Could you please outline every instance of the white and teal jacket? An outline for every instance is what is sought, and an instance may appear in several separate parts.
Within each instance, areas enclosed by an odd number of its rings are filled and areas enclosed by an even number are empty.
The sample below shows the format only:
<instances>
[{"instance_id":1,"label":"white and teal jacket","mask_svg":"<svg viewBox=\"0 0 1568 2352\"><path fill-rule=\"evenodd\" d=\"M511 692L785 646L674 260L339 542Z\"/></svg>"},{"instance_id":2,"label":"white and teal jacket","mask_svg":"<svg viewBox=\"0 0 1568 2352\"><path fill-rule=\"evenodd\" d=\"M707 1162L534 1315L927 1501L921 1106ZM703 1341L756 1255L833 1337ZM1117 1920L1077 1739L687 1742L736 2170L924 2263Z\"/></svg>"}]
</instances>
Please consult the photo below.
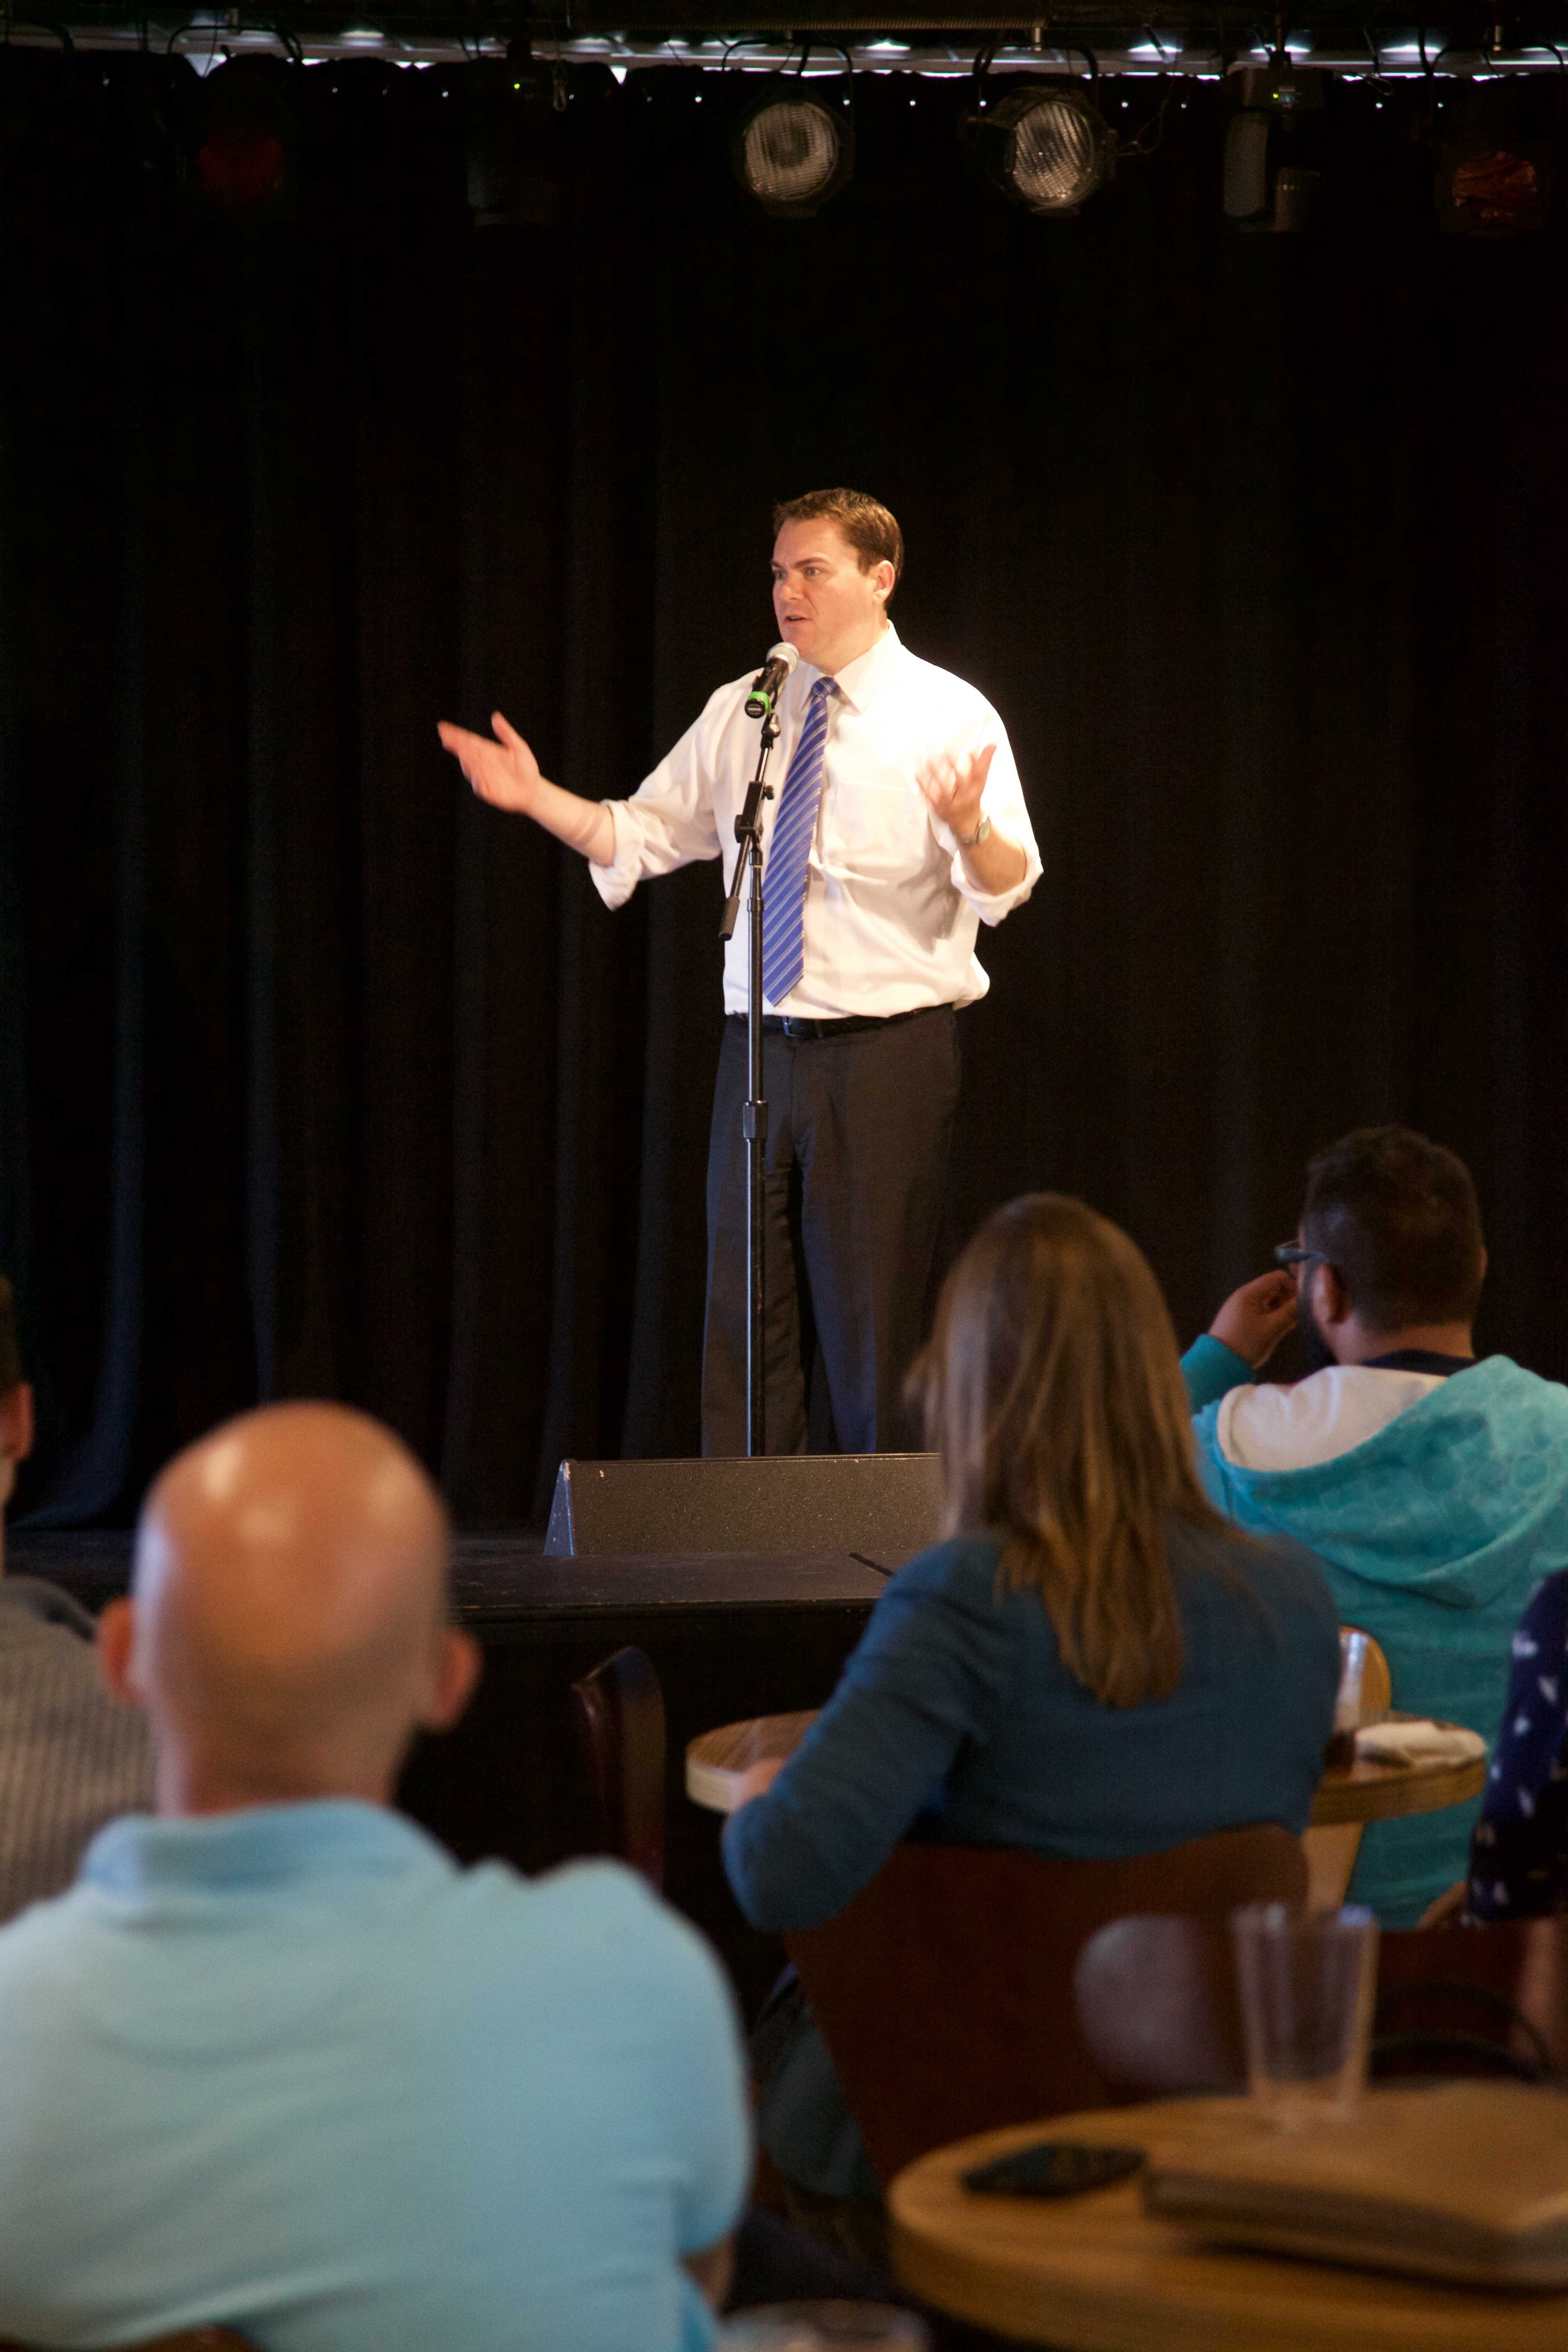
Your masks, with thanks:
<instances>
[{"instance_id":1,"label":"white and teal jacket","mask_svg":"<svg viewBox=\"0 0 1568 2352\"><path fill-rule=\"evenodd\" d=\"M1568 1566L1568 1391L1495 1355L1445 1378L1403 1370L1333 1366L1290 1388L1252 1384L1250 1368L1225 1344L1206 1336L1184 1359L1202 1476L1212 1498L1241 1526L1260 1535L1288 1536L1312 1550L1324 1569L1341 1621L1373 1633L1389 1657L1394 1706L1459 1722L1495 1742L1510 1673L1511 1637L1531 1591L1543 1576ZM1476 1803L1369 1828L1349 1891L1390 1927L1413 1926L1428 1902L1464 1874Z\"/></svg>"}]
</instances>

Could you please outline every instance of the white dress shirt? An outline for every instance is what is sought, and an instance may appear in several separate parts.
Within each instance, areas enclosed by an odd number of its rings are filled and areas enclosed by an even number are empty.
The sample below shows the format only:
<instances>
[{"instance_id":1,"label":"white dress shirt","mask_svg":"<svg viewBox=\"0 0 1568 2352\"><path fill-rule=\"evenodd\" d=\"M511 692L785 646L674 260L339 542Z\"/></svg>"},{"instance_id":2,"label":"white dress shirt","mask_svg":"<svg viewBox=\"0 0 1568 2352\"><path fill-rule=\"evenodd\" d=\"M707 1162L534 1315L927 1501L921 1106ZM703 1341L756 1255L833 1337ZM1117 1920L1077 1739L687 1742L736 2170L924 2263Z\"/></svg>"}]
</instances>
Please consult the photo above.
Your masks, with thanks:
<instances>
[{"instance_id":1,"label":"white dress shirt","mask_svg":"<svg viewBox=\"0 0 1568 2352\"><path fill-rule=\"evenodd\" d=\"M837 672L829 713L821 796L810 854L804 918L804 972L777 1012L815 1018L889 1014L980 998L990 983L973 951L980 920L994 925L1028 896L1042 868L1013 755L999 717L972 686L909 653L889 624L876 646ZM616 829L615 862L589 869L607 907L622 906L640 879L720 855L728 884L738 850L733 829L755 766L760 729L742 710L753 672L714 692L699 718L630 800L607 802ZM916 771L942 753L964 754L994 743L982 810L1026 854L1026 874L1012 889L989 895L967 876L953 832L936 817L916 782ZM781 733L767 772L776 797L763 810L765 898L768 841L817 670L802 661L779 697ZM725 955L725 1009L742 1013L747 1005L748 927L744 903Z\"/></svg>"}]
</instances>

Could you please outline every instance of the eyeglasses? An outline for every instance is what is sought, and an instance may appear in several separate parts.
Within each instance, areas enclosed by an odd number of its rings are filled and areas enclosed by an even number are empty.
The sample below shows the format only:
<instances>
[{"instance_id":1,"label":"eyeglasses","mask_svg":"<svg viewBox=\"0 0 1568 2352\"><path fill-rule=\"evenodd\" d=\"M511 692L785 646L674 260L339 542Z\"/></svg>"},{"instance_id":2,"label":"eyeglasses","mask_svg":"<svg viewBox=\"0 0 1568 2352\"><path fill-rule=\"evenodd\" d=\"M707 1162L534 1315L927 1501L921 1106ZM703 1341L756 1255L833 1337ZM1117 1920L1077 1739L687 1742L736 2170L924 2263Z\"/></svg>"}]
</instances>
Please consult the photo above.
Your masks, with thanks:
<instances>
[{"instance_id":1,"label":"eyeglasses","mask_svg":"<svg viewBox=\"0 0 1568 2352\"><path fill-rule=\"evenodd\" d=\"M1273 1253L1276 1262L1281 1265L1293 1268L1313 1260L1328 1261L1322 1252L1293 1243L1285 1243L1276 1246Z\"/></svg>"}]
</instances>

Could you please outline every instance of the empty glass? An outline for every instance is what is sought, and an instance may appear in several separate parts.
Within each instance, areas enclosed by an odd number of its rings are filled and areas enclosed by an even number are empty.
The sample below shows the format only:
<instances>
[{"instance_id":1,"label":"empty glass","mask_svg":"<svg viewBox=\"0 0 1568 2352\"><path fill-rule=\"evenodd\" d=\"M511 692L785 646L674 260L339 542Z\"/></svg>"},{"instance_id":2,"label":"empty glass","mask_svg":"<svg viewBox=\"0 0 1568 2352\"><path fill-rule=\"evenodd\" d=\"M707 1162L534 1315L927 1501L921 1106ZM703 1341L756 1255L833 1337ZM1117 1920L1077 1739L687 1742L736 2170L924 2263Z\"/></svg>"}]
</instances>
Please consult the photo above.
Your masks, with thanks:
<instances>
[{"instance_id":1,"label":"empty glass","mask_svg":"<svg viewBox=\"0 0 1568 2352\"><path fill-rule=\"evenodd\" d=\"M930 2352L930 2333L915 2314L894 2306L848 2301L824 2301L760 2306L736 2315L720 2326L718 2340L721 2352Z\"/></svg>"},{"instance_id":2,"label":"empty glass","mask_svg":"<svg viewBox=\"0 0 1568 2352\"><path fill-rule=\"evenodd\" d=\"M1302 1913L1274 1902L1249 1906L1232 1915L1251 2095L1263 2119L1279 2128L1296 2129L1345 2119L1364 2090L1375 1978L1378 1929L1373 1913L1363 1907Z\"/></svg>"},{"instance_id":3,"label":"empty glass","mask_svg":"<svg viewBox=\"0 0 1568 2352\"><path fill-rule=\"evenodd\" d=\"M1369 1638L1363 1631L1341 1627L1339 1636L1341 1669L1331 1731L1325 1753L1325 1765L1331 1767L1347 1767L1354 1761L1354 1736L1362 1719L1363 1684Z\"/></svg>"}]
</instances>

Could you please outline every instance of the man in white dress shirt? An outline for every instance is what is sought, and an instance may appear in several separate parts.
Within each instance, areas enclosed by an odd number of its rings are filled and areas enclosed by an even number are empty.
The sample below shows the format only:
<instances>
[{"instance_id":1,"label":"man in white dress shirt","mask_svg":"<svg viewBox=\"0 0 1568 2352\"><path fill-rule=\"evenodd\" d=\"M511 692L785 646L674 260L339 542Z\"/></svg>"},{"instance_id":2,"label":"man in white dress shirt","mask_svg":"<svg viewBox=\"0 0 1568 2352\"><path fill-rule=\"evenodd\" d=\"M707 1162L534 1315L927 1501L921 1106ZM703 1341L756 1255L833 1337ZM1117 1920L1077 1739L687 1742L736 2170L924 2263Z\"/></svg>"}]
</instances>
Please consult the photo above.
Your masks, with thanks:
<instances>
[{"instance_id":1,"label":"man in white dress shirt","mask_svg":"<svg viewBox=\"0 0 1568 2352\"><path fill-rule=\"evenodd\" d=\"M989 986L973 951L980 920L994 925L1030 894L1041 864L1002 721L977 690L905 649L886 613L902 566L902 537L890 512L863 493L832 488L777 507L772 583L778 630L801 658L780 697L774 799L764 806L764 960L782 984L764 1003L764 1095L769 1106L767 1433L770 1452L804 1451L811 1333L821 1341L837 1443L847 1451L877 1451L896 1437L901 1378L919 1343L959 1087L954 1013ZM743 714L751 672L718 688L694 723L630 800L589 802L542 779L530 746L496 713L494 740L444 724L439 735L482 798L529 815L588 857L605 905L620 907L642 878L718 856L728 881L737 852L733 830L757 757L758 724ZM740 1115L746 1094L747 929L741 921L725 952L726 1027L716 1088L708 1177L709 1275L702 1402L705 1453L745 1452L746 1156ZM791 801L808 835L799 863L798 912L786 908L771 849L789 836Z\"/></svg>"}]
</instances>

